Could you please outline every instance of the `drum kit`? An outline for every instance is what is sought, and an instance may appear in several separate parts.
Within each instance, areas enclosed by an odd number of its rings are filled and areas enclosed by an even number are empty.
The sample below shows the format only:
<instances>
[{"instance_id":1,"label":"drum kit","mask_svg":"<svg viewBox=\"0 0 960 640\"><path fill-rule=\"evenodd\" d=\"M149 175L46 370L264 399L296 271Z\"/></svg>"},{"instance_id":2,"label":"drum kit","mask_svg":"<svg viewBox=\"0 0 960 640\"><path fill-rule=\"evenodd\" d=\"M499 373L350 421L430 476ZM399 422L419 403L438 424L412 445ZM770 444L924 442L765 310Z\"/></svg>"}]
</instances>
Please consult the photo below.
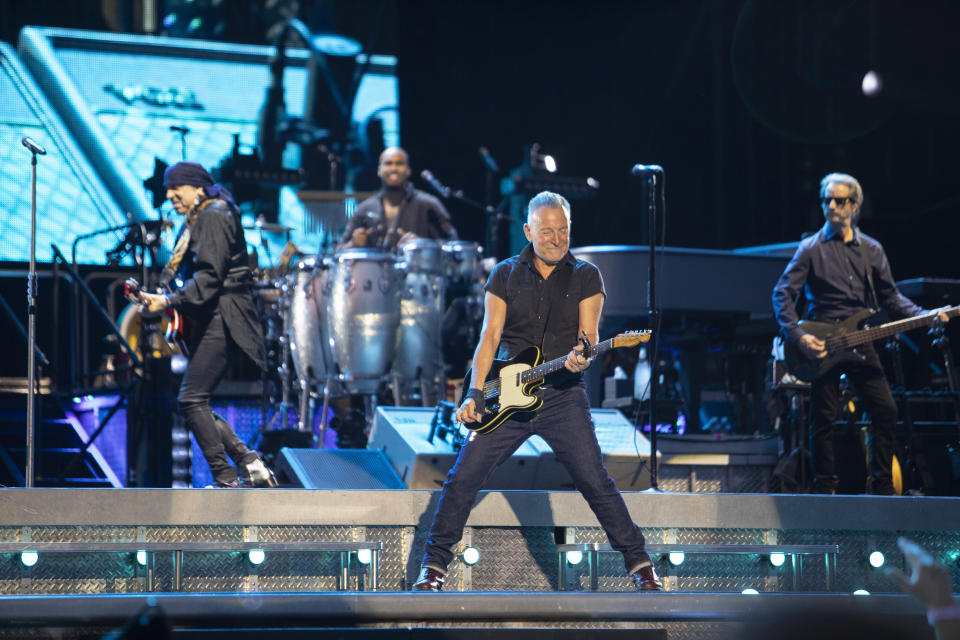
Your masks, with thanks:
<instances>
[{"instance_id":1,"label":"drum kit","mask_svg":"<svg viewBox=\"0 0 960 640\"><path fill-rule=\"evenodd\" d=\"M372 408L380 391L391 389L395 404L419 404L430 407L445 398L446 382L443 327L448 296L472 298L471 308L482 309L483 272L482 249L476 242L458 241L445 242L419 238L399 246L396 253L354 247L333 254L306 255L293 262L288 272L278 277L261 280L254 293L263 300L264 322L281 328L282 363L279 369L284 392L280 412L285 412L295 382L299 392L299 430L312 431L314 402L322 396L321 431L324 427L331 398L362 395ZM267 328L268 344L273 332ZM480 316L473 319L479 327Z\"/></svg>"}]
</instances>

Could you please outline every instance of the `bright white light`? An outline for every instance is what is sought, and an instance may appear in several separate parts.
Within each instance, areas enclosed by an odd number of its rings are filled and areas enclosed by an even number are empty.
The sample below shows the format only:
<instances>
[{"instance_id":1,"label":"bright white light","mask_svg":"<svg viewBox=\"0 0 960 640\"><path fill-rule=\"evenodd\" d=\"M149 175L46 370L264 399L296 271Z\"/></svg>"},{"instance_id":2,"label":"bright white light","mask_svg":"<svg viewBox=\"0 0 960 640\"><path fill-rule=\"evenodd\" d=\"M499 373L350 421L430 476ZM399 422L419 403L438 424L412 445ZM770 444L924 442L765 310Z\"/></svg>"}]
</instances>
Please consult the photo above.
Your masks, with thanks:
<instances>
[{"instance_id":1,"label":"bright white light","mask_svg":"<svg viewBox=\"0 0 960 640\"><path fill-rule=\"evenodd\" d=\"M136 560L138 564L142 566L146 566L147 562L147 554L145 550L141 550L136 552Z\"/></svg>"},{"instance_id":2,"label":"bright white light","mask_svg":"<svg viewBox=\"0 0 960 640\"><path fill-rule=\"evenodd\" d=\"M882 89L882 78L876 71L870 70L863 77L861 86L862 92L865 96L873 96L879 93Z\"/></svg>"},{"instance_id":3,"label":"bright white light","mask_svg":"<svg viewBox=\"0 0 960 640\"><path fill-rule=\"evenodd\" d=\"M463 551L462 558L464 563L471 566L477 563L479 560L480 555L478 550L473 547L468 547Z\"/></svg>"},{"instance_id":4,"label":"bright white light","mask_svg":"<svg viewBox=\"0 0 960 640\"><path fill-rule=\"evenodd\" d=\"M874 551L869 554L868 560L871 566L875 568L879 568L883 566L885 562L885 558L882 552L878 551Z\"/></svg>"},{"instance_id":5,"label":"bright white light","mask_svg":"<svg viewBox=\"0 0 960 640\"><path fill-rule=\"evenodd\" d=\"M38 553L34 551L22 551L20 557L20 559L23 565L30 567L34 566L38 560Z\"/></svg>"},{"instance_id":6,"label":"bright white light","mask_svg":"<svg viewBox=\"0 0 960 640\"><path fill-rule=\"evenodd\" d=\"M366 565L370 564L372 556L370 549L361 549L357 551L357 559L360 564Z\"/></svg>"},{"instance_id":7,"label":"bright white light","mask_svg":"<svg viewBox=\"0 0 960 640\"><path fill-rule=\"evenodd\" d=\"M248 558L251 564L258 565L265 561L265 551L257 549L253 549L248 552Z\"/></svg>"},{"instance_id":8,"label":"bright white light","mask_svg":"<svg viewBox=\"0 0 960 640\"><path fill-rule=\"evenodd\" d=\"M853 594L859 596L863 596L870 595L870 592L864 589L858 589L853 592Z\"/></svg>"},{"instance_id":9,"label":"bright white light","mask_svg":"<svg viewBox=\"0 0 960 640\"><path fill-rule=\"evenodd\" d=\"M183 374L186 370L188 362L187 358L180 354L173 354L171 358L171 372L176 375Z\"/></svg>"},{"instance_id":10,"label":"bright white light","mask_svg":"<svg viewBox=\"0 0 960 640\"><path fill-rule=\"evenodd\" d=\"M313 43L316 49L327 55L340 56L355 56L362 52L362 45L354 39L336 34L321 34L313 37Z\"/></svg>"},{"instance_id":11,"label":"bright white light","mask_svg":"<svg viewBox=\"0 0 960 640\"><path fill-rule=\"evenodd\" d=\"M783 565L786 557L784 553L775 552L770 554L769 559L770 564L775 567L779 567Z\"/></svg>"},{"instance_id":12,"label":"bright white light","mask_svg":"<svg viewBox=\"0 0 960 640\"><path fill-rule=\"evenodd\" d=\"M751 588L747 588L740 592L744 595L758 595L758 591L755 589Z\"/></svg>"},{"instance_id":13,"label":"bright white light","mask_svg":"<svg viewBox=\"0 0 960 640\"><path fill-rule=\"evenodd\" d=\"M672 565L677 566L681 565L685 561L685 556L684 552L670 552L668 556L669 561Z\"/></svg>"},{"instance_id":14,"label":"bright white light","mask_svg":"<svg viewBox=\"0 0 960 640\"><path fill-rule=\"evenodd\" d=\"M569 565L576 565L580 563L583 559L583 555L581 551L571 551L566 553L566 560Z\"/></svg>"},{"instance_id":15,"label":"bright white light","mask_svg":"<svg viewBox=\"0 0 960 640\"><path fill-rule=\"evenodd\" d=\"M550 155L545 155L543 158L545 169L549 172L554 174L557 170L557 165L556 161L554 157Z\"/></svg>"}]
</instances>

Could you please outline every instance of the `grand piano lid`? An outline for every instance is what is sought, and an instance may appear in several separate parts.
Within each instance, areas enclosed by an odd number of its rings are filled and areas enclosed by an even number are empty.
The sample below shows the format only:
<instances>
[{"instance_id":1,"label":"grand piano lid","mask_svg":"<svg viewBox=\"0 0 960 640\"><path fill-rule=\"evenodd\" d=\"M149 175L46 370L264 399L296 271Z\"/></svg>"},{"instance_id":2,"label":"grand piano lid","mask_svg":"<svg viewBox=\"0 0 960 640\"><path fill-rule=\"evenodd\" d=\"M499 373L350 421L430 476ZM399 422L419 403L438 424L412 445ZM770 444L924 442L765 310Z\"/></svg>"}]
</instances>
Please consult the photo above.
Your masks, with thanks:
<instances>
[{"instance_id":1,"label":"grand piano lid","mask_svg":"<svg viewBox=\"0 0 960 640\"><path fill-rule=\"evenodd\" d=\"M662 310L738 313L747 313L757 317L772 317L772 290L790 257L738 253L734 251L672 247L657 249L657 304ZM649 246L601 245L570 249L576 257L595 264L603 275L607 296L604 306L605 317L634 317L648 313L647 298L649 263Z\"/></svg>"}]
</instances>

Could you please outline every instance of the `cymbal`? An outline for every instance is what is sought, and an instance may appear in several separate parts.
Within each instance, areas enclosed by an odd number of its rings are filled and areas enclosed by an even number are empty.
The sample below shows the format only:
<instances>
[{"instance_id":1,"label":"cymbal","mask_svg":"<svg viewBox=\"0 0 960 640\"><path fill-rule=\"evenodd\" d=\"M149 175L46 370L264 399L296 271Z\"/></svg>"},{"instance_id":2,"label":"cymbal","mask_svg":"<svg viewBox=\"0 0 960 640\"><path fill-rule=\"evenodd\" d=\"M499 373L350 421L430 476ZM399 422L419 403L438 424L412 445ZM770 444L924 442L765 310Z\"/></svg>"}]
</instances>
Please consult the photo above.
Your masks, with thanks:
<instances>
[{"instance_id":1,"label":"cymbal","mask_svg":"<svg viewBox=\"0 0 960 640\"><path fill-rule=\"evenodd\" d=\"M284 233L293 230L293 227L282 225L278 223L272 223L259 221L252 225L244 225L242 229L249 230L254 230L272 233Z\"/></svg>"}]
</instances>

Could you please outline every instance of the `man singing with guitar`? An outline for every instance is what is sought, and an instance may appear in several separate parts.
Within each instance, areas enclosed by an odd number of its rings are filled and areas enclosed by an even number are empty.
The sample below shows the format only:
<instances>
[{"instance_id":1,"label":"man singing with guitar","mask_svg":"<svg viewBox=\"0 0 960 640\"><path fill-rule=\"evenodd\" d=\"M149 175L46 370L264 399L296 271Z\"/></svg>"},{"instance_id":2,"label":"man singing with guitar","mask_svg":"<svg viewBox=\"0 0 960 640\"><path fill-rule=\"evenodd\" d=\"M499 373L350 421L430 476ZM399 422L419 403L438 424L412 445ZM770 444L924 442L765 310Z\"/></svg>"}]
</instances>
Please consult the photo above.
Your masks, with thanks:
<instances>
[{"instance_id":1,"label":"man singing with guitar","mask_svg":"<svg viewBox=\"0 0 960 640\"><path fill-rule=\"evenodd\" d=\"M614 547L623 554L626 568L640 590L661 590L645 547L644 537L632 519L621 495L603 465L582 377L595 350L598 337L598 326L605 294L601 276L596 266L576 258L569 252L570 204L561 195L544 191L530 200L524 232L530 244L519 254L496 265L485 286L485 310L482 333L474 355L472 373L465 382L470 388L457 412L457 420L474 429L443 486L439 504L430 529L415 590L439 591L475 498L489 475L535 433L548 443L569 472L578 490L583 494ZM556 372L530 381L522 375L543 360L557 359L545 369ZM533 354L533 362L520 363L523 354ZM499 348L500 359L513 359L511 364L494 361Z\"/></svg>"},{"instance_id":2,"label":"man singing with guitar","mask_svg":"<svg viewBox=\"0 0 960 640\"><path fill-rule=\"evenodd\" d=\"M811 396L813 487L815 493L835 493L838 486L833 445L833 430L839 407L840 376L845 373L854 386L871 418L870 494L893 495L892 466L897 409L879 359L870 341L883 336L876 330L858 331L855 325L870 314L862 309L885 309L895 318L918 318L918 323L892 323L893 329L887 335L921 324L947 321L951 316L941 310L930 312L919 307L897 291L886 255L880 243L860 231L856 224L863 201L863 193L859 182L850 175L831 173L822 179L820 192L821 204L826 223L818 232L802 241L773 290L773 308L790 346L799 352L793 365L788 353L788 367L801 378L812 381ZM806 321L799 321L795 306L802 290L807 302Z\"/></svg>"},{"instance_id":3,"label":"man singing with guitar","mask_svg":"<svg viewBox=\"0 0 960 640\"><path fill-rule=\"evenodd\" d=\"M166 195L176 211L185 218L170 261L161 274L162 284L171 288L176 281L183 282L167 295L140 293L139 298L144 311L157 313L172 308L183 314L190 325L185 341L190 358L178 396L179 409L195 437L210 467L216 487L226 488L242 486L273 487L278 484L256 452L249 450L226 422L212 411L209 401L213 391L226 372L229 354L238 347L262 369L267 365L262 331L251 294L252 275L249 268L239 210L228 191L219 186L201 165L190 162L180 162L168 168L164 176ZM228 454L241 472L227 461Z\"/></svg>"}]
</instances>

